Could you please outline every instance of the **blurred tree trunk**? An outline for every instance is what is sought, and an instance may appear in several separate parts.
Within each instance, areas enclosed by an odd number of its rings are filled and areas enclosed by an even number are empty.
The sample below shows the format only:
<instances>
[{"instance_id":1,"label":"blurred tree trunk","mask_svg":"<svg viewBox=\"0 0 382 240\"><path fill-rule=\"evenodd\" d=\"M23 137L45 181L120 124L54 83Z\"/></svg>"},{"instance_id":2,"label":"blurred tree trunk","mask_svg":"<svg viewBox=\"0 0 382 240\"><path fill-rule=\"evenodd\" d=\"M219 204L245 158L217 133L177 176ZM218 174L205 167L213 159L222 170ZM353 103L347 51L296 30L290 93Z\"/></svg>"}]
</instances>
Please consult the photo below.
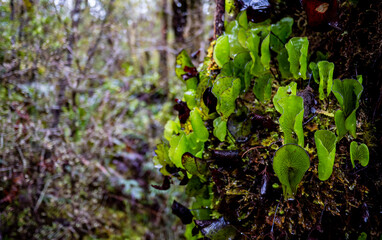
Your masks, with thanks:
<instances>
[{"instance_id":1,"label":"blurred tree trunk","mask_svg":"<svg viewBox=\"0 0 382 240\"><path fill-rule=\"evenodd\" d=\"M185 42L184 33L187 23L187 13L188 7L187 0L173 0L172 5L173 14L172 19L172 27L174 31L175 38L174 49L177 51L183 48Z\"/></svg>"},{"instance_id":2,"label":"blurred tree trunk","mask_svg":"<svg viewBox=\"0 0 382 240\"><path fill-rule=\"evenodd\" d=\"M64 71L70 69L72 65L73 59L73 49L77 36L78 27L80 20L81 8L81 4L82 0L75 0L74 6L71 12L71 18L72 22L71 26L71 30L67 37L67 57ZM66 101L65 96L66 89L68 84L67 76L64 76L59 79L58 84L59 91L58 89L57 105L54 111L52 127L55 128L58 126L63 105L64 105Z\"/></svg>"},{"instance_id":3,"label":"blurred tree trunk","mask_svg":"<svg viewBox=\"0 0 382 240\"><path fill-rule=\"evenodd\" d=\"M167 42L168 30L168 7L167 9L168 1L166 0L162 0L162 6L161 17L162 21L161 38L161 50L159 51L160 57L159 69L160 79L160 84L164 91L164 95L167 96L169 92L168 75L168 54L167 50L168 46Z\"/></svg>"},{"instance_id":4,"label":"blurred tree trunk","mask_svg":"<svg viewBox=\"0 0 382 240\"><path fill-rule=\"evenodd\" d=\"M195 52L200 50L201 49L205 49L200 45L203 43L202 38L204 32L204 28L203 23L204 23L203 14L203 5L202 0L189 0L189 11L188 9L189 15L188 13L189 17L188 23L189 22L188 32L187 36L189 37L190 45L191 52ZM205 51L200 51L198 60L201 61L205 58L203 52Z\"/></svg>"},{"instance_id":5,"label":"blurred tree trunk","mask_svg":"<svg viewBox=\"0 0 382 240\"><path fill-rule=\"evenodd\" d=\"M216 9L214 19L214 37L215 39L219 36L224 32L224 25L225 7L225 0L216 0Z\"/></svg>"}]
</instances>

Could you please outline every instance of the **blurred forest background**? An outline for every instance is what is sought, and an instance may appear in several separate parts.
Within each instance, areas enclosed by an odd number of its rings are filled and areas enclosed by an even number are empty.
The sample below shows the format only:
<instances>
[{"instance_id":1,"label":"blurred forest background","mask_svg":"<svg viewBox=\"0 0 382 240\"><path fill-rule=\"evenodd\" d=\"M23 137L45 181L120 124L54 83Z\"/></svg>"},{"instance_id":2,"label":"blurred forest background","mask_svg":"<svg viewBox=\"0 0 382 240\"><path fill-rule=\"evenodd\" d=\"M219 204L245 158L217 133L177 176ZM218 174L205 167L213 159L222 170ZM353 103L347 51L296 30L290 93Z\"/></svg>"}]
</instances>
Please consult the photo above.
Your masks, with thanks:
<instances>
[{"instance_id":1,"label":"blurred forest background","mask_svg":"<svg viewBox=\"0 0 382 240\"><path fill-rule=\"evenodd\" d=\"M175 54L183 47L192 54L196 65L202 61L213 33L213 21L214 1L203 0L0 0L0 235L0 239L183 239L184 228L171 212L170 205L175 197L179 199L185 198L182 193L169 190L163 194L150 186L162 181L151 160L154 148L163 132L163 125L173 114L173 99L182 92L184 85L174 77Z\"/></svg>"}]
</instances>

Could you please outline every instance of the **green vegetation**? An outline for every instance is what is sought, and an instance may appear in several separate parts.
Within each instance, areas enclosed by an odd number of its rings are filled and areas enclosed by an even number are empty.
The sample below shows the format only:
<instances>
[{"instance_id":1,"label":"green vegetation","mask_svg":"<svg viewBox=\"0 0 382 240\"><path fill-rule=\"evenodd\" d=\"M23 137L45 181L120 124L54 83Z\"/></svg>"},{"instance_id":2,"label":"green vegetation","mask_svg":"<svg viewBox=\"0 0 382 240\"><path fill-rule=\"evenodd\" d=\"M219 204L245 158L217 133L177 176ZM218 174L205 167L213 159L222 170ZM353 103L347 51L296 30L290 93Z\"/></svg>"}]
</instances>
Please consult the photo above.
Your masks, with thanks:
<instances>
[{"instance_id":1,"label":"green vegetation","mask_svg":"<svg viewBox=\"0 0 382 240\"><path fill-rule=\"evenodd\" d=\"M333 167L335 158L336 148L337 137L336 136L333 132L326 130L319 130L315 132L315 137L314 135L315 141L319 161L318 170L318 176L320 180L324 181L328 179L331 175L333 171Z\"/></svg>"},{"instance_id":2,"label":"green vegetation","mask_svg":"<svg viewBox=\"0 0 382 240\"><path fill-rule=\"evenodd\" d=\"M273 168L279 179L282 184L283 192L286 198L293 198L296 193L298 184L299 184L308 168L310 167L310 161L309 156L303 148L297 145L293 144L286 144L277 150L273 159Z\"/></svg>"},{"instance_id":3,"label":"green vegetation","mask_svg":"<svg viewBox=\"0 0 382 240\"><path fill-rule=\"evenodd\" d=\"M369 151L368 147L364 144L362 144L358 145L354 140L350 145L350 155L353 168L355 167L355 161L359 161L360 164L364 167L368 165L369 161Z\"/></svg>"},{"instance_id":4,"label":"green vegetation","mask_svg":"<svg viewBox=\"0 0 382 240\"><path fill-rule=\"evenodd\" d=\"M242 12L232 21L226 24L226 32L211 44L210 53L198 70L198 84L192 88L192 94L185 93L182 101L178 101L179 119L167 123L164 134L165 138L156 151L164 175L179 179L180 184L187 184L187 195L193 199L190 209L195 221L191 225L194 231L212 239L226 239L219 236L223 228L233 225L240 229L244 227L233 220L233 215L243 220L251 234L265 234L267 227L263 225L253 228L248 227L262 217L244 209L250 209L251 199L266 199L263 214L270 216L277 213L276 205L283 205L284 210L288 209L287 199L296 199L306 207L316 209L317 199L334 207L336 197L342 197L335 186L344 172L334 166L335 161L343 161L335 155L338 143L348 130L355 137L355 122L362 86L358 80L346 79L342 81L337 79L333 83L334 64L327 61L310 62L308 71L308 39L304 37L289 38L292 32L293 19L285 18L272 25L269 20L259 23L247 22L246 12ZM295 224L293 219L298 218L301 223L313 216L287 210L288 214L281 219L289 224L278 225L279 231L292 231L283 226ZM362 166L366 166L366 155L363 145L357 148L342 141L341 146L347 146L353 154L351 159L360 161ZM341 108L333 117L336 105L327 102L334 100L332 90ZM284 200L277 203L279 192L278 182L280 182ZM335 123L337 127L337 135L326 129ZM311 75L317 84L306 81ZM315 108L324 114L318 118ZM180 62L177 66L181 66L194 67ZM318 211L309 213L318 216L322 213ZM186 54L182 52L182 59L187 60ZM319 190L321 183L328 187ZM300 230L305 231L306 225L302 224ZM179 78L184 80L185 70ZM268 187L268 181L273 186L272 190ZM337 120L343 115L343 123ZM313 150L312 145L316 146L317 151ZM205 224L214 230L210 231ZM274 172L270 172L270 164ZM277 124L282 135L278 132ZM305 183L304 178L310 179ZM252 188L251 181L255 184Z\"/></svg>"}]
</instances>

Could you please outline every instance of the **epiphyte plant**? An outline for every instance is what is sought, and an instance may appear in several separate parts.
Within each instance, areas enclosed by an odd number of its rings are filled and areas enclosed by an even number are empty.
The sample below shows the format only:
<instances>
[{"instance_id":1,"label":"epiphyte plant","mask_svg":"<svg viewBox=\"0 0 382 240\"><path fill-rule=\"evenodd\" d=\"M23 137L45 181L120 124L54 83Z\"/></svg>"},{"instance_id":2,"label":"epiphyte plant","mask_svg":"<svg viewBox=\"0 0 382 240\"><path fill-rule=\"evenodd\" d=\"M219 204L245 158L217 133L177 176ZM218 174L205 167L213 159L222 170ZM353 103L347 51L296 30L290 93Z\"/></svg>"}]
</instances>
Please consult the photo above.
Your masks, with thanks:
<instances>
[{"instance_id":1,"label":"epiphyte plant","mask_svg":"<svg viewBox=\"0 0 382 240\"><path fill-rule=\"evenodd\" d=\"M332 173L335 158L336 148L336 143L337 139L336 135L332 132L327 130L318 130L317 132L316 130L314 137L317 150L318 160L319 158L318 171L318 176L321 181L323 181L328 180Z\"/></svg>"},{"instance_id":2,"label":"epiphyte plant","mask_svg":"<svg viewBox=\"0 0 382 240\"><path fill-rule=\"evenodd\" d=\"M335 114L335 122L337 129L337 134L340 140L348 131L356 139L356 111L359 106L359 101L361 94L363 90L362 83L357 80L353 79L346 79L342 80L336 79L335 78L332 90L339 103L341 107L341 110L337 110Z\"/></svg>"},{"instance_id":3,"label":"epiphyte plant","mask_svg":"<svg viewBox=\"0 0 382 240\"><path fill-rule=\"evenodd\" d=\"M298 185L301 181L305 173L310 166L310 159L308 154L303 148L298 145L294 144L285 144L277 150L273 159L273 168L282 185L283 193L286 198L293 198L296 193Z\"/></svg>"},{"instance_id":4,"label":"epiphyte plant","mask_svg":"<svg viewBox=\"0 0 382 240\"><path fill-rule=\"evenodd\" d=\"M359 144L353 140L350 145L350 152L351 162L354 169L355 165L355 161L359 161L360 164L364 167L368 165L369 161L369 152L368 147L364 144L357 145Z\"/></svg>"}]
</instances>

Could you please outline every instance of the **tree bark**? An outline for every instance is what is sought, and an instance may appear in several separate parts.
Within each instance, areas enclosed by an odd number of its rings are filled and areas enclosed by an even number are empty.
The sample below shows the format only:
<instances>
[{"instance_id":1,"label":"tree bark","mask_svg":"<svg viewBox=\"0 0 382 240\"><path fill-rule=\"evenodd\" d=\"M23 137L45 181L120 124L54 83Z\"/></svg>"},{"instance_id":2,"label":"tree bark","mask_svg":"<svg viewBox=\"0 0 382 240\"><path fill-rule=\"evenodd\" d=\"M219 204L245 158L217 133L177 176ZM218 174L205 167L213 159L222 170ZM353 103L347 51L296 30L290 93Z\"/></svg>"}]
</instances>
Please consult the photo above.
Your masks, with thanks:
<instances>
[{"instance_id":1,"label":"tree bark","mask_svg":"<svg viewBox=\"0 0 382 240\"><path fill-rule=\"evenodd\" d=\"M216 9L214 19L214 38L217 39L217 37L221 35L224 31L224 26L225 8L225 0L216 0Z\"/></svg>"},{"instance_id":2,"label":"tree bark","mask_svg":"<svg viewBox=\"0 0 382 240\"><path fill-rule=\"evenodd\" d=\"M78 26L80 21L81 5L82 0L75 0L74 8L71 13L72 24L71 25L71 31L67 37L67 57L65 65L65 70L71 68L73 60L73 48L76 42ZM65 96L66 89L68 84L68 80L66 76L64 76L59 79L58 84L59 89L57 99L57 105L54 111L52 127L55 128L58 126L60 120L60 116L62 112L62 108L66 101Z\"/></svg>"},{"instance_id":3,"label":"tree bark","mask_svg":"<svg viewBox=\"0 0 382 240\"><path fill-rule=\"evenodd\" d=\"M175 46L180 46L185 42L184 35L184 31L187 24L187 10L188 6L187 4L187 0L173 0L172 5L173 14L172 21L172 26L174 31L175 39L176 43Z\"/></svg>"},{"instance_id":4,"label":"tree bark","mask_svg":"<svg viewBox=\"0 0 382 240\"><path fill-rule=\"evenodd\" d=\"M160 84L161 86L164 90L164 95L167 96L169 92L168 75L168 54L167 50L168 44L167 45L168 27L168 10L167 6L168 2L167 0L162 0L162 8L161 17L162 21L161 38L161 42L162 50L159 51L160 57L159 69L160 79Z\"/></svg>"}]
</instances>

